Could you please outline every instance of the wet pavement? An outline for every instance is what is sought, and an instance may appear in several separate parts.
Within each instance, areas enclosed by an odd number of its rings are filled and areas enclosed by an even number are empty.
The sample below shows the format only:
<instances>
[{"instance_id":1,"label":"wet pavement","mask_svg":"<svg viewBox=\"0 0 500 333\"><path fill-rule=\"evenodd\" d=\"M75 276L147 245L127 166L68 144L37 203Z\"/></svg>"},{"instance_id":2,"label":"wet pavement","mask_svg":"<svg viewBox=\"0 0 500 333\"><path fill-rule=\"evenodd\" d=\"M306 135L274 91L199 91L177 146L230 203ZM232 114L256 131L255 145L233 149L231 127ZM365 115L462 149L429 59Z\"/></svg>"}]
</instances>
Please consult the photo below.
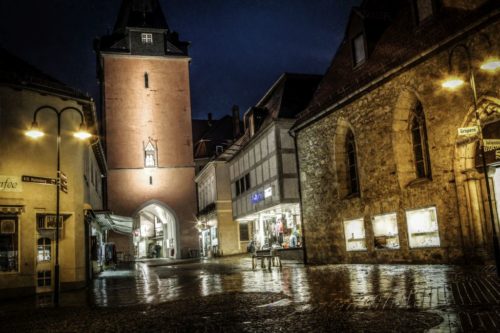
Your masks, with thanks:
<instances>
[{"instance_id":1,"label":"wet pavement","mask_svg":"<svg viewBox=\"0 0 500 333\"><path fill-rule=\"evenodd\" d=\"M62 293L61 309L34 309L31 299L0 304L0 320L12 331L35 331L43 327L43 332L113 332L118 331L241 332L274 332L278 331L315 332L327 331L378 332L445 332L500 331L500 282L492 266L468 267L441 265L340 265L308 266L284 260L282 270L277 267L252 269L251 259L247 255L201 261L174 262L162 261L142 262L105 272L85 291Z\"/></svg>"}]
</instances>

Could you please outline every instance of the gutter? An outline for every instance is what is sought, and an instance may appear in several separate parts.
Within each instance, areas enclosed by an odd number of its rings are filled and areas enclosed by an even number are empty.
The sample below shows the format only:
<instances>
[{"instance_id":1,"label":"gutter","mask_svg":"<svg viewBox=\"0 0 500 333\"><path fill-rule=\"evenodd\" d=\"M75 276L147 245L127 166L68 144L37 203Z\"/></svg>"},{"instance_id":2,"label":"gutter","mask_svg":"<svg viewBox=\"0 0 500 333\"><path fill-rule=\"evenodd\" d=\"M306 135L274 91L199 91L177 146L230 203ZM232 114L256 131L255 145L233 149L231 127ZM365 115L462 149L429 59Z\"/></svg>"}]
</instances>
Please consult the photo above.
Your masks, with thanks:
<instances>
[{"instance_id":1,"label":"gutter","mask_svg":"<svg viewBox=\"0 0 500 333\"><path fill-rule=\"evenodd\" d=\"M290 133L296 133L308 126L318 121L336 110L347 104L358 96L382 83L387 79L397 75L407 69L408 69L422 61L426 58L446 48L451 44L455 43L462 36L479 28L490 21L494 21L497 16L499 16L500 10L496 10L475 23L437 44L433 47L419 54L406 62L383 74L378 78L373 80L368 84L358 89L327 108L296 126L292 127Z\"/></svg>"}]
</instances>

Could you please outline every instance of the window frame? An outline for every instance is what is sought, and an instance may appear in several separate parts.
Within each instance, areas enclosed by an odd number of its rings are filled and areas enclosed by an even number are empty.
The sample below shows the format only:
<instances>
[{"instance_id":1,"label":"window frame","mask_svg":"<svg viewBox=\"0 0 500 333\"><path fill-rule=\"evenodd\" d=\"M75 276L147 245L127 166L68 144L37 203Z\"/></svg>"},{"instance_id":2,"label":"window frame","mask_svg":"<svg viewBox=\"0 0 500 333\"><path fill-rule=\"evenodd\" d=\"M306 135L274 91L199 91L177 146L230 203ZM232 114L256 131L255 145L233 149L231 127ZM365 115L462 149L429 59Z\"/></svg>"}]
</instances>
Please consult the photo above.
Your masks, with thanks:
<instances>
[{"instance_id":1,"label":"window frame","mask_svg":"<svg viewBox=\"0 0 500 333\"><path fill-rule=\"evenodd\" d=\"M355 68L362 65L362 64L366 62L367 58L367 48L365 34L362 32L353 37L351 40L352 59L353 63L353 68ZM362 46L363 56L363 58L358 61L357 58L357 54L358 54L356 46L357 46L356 41L360 39L362 43L358 46Z\"/></svg>"},{"instance_id":2,"label":"window frame","mask_svg":"<svg viewBox=\"0 0 500 333\"><path fill-rule=\"evenodd\" d=\"M8 252L16 252L15 259L15 270L0 270L0 275L5 274L13 274L20 273L20 268L21 246L21 234L20 225L21 227L20 219L18 215L3 215L3 213L0 217L0 227L3 221L8 220L13 220L15 229L13 233L4 233L14 235L12 240L17 246L15 251L5 251ZM9 268L9 256L7 253L7 269ZM1 233L1 228L0 231Z\"/></svg>"},{"instance_id":3,"label":"window frame","mask_svg":"<svg viewBox=\"0 0 500 333\"><path fill-rule=\"evenodd\" d=\"M345 147L346 161L346 170L348 193L349 196L360 195L360 184L358 168L357 149L354 134L350 129L346 135Z\"/></svg>"},{"instance_id":4,"label":"window frame","mask_svg":"<svg viewBox=\"0 0 500 333\"><path fill-rule=\"evenodd\" d=\"M153 34L151 33L141 33L141 38L142 44L146 44L150 45L154 43L153 38Z\"/></svg>"},{"instance_id":5,"label":"window frame","mask_svg":"<svg viewBox=\"0 0 500 333\"><path fill-rule=\"evenodd\" d=\"M412 149L413 165L415 172L416 179L432 179L432 174L430 157L428 145L428 137L427 133L425 115L422 104L419 101L416 106L412 109L409 122L410 136ZM421 158L417 158L420 154Z\"/></svg>"}]
</instances>

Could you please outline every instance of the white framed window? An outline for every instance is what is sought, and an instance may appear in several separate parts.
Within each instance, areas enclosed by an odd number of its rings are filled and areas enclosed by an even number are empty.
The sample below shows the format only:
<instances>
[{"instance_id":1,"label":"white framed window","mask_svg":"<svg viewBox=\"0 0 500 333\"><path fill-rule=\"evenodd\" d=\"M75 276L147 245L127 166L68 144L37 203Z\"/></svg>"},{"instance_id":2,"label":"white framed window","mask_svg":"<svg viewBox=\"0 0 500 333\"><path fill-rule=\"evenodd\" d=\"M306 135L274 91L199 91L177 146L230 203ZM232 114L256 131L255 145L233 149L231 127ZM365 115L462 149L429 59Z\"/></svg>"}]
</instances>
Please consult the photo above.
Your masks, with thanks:
<instances>
[{"instance_id":1,"label":"white framed window","mask_svg":"<svg viewBox=\"0 0 500 333\"><path fill-rule=\"evenodd\" d=\"M142 33L141 35L141 39L143 44L153 44L153 35L150 33Z\"/></svg>"},{"instance_id":2,"label":"white framed window","mask_svg":"<svg viewBox=\"0 0 500 333\"><path fill-rule=\"evenodd\" d=\"M409 242L410 249L411 248L440 247L440 242L437 216L437 212L435 207L429 207L420 209L406 211L406 216L408 228Z\"/></svg>"},{"instance_id":3,"label":"white framed window","mask_svg":"<svg viewBox=\"0 0 500 333\"><path fill-rule=\"evenodd\" d=\"M37 260L38 262L49 261L51 260L51 240L48 238L39 238L37 242Z\"/></svg>"},{"instance_id":4,"label":"white framed window","mask_svg":"<svg viewBox=\"0 0 500 333\"><path fill-rule=\"evenodd\" d=\"M46 270L44 271L38 271L37 274L37 286L40 287L50 287L51 285L51 272L50 270Z\"/></svg>"},{"instance_id":5,"label":"white framed window","mask_svg":"<svg viewBox=\"0 0 500 333\"><path fill-rule=\"evenodd\" d=\"M354 64L355 66L365 61L366 57L365 43L363 34L359 34L352 40L353 58Z\"/></svg>"},{"instance_id":6,"label":"white framed window","mask_svg":"<svg viewBox=\"0 0 500 333\"><path fill-rule=\"evenodd\" d=\"M398 249L400 248L396 213L388 213L390 214L377 215L373 217L372 222L374 237L374 245L375 249Z\"/></svg>"},{"instance_id":7,"label":"white framed window","mask_svg":"<svg viewBox=\"0 0 500 333\"><path fill-rule=\"evenodd\" d=\"M347 220L344 221L344 229L346 245L346 251L363 251L367 249L366 244L365 228L364 223L364 219L360 217L359 219Z\"/></svg>"}]
</instances>

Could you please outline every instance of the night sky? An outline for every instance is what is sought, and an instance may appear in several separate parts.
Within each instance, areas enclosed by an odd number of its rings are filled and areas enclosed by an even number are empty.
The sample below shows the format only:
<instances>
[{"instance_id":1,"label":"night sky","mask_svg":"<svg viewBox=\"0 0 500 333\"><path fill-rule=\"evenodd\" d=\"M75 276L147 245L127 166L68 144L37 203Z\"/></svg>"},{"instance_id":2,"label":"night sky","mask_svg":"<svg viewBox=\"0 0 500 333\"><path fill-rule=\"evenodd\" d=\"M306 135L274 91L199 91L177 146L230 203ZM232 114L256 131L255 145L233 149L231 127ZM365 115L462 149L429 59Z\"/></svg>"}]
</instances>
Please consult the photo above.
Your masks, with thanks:
<instances>
[{"instance_id":1,"label":"night sky","mask_svg":"<svg viewBox=\"0 0 500 333\"><path fill-rule=\"evenodd\" d=\"M232 105L237 104L243 112L258 101L283 72L295 72L324 74L344 33L344 29L351 7L360 4L359 0L164 0L160 1L170 28L179 32L181 40L190 40L192 112L194 118L205 118L209 111L217 117L229 113ZM122 0L0 0L0 45L47 73L69 85L88 93L97 100L98 88L95 76L95 55L92 48L93 39L112 31Z\"/></svg>"}]
</instances>

